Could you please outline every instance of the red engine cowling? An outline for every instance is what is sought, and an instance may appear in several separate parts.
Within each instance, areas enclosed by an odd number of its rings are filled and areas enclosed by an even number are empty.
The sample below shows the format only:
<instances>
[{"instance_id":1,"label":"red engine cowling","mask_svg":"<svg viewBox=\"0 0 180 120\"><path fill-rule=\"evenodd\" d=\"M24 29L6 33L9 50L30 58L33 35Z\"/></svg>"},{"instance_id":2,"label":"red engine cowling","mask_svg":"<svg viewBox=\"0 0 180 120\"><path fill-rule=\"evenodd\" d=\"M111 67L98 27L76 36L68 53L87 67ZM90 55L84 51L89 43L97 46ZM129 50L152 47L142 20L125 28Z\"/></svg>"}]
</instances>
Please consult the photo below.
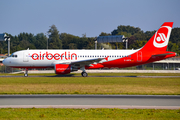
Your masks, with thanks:
<instances>
[{"instance_id":1,"label":"red engine cowling","mask_svg":"<svg viewBox=\"0 0 180 120\"><path fill-rule=\"evenodd\" d=\"M67 64L56 64L55 67L55 73L58 74L67 74L71 72L72 70L71 69L71 65Z\"/></svg>"}]
</instances>

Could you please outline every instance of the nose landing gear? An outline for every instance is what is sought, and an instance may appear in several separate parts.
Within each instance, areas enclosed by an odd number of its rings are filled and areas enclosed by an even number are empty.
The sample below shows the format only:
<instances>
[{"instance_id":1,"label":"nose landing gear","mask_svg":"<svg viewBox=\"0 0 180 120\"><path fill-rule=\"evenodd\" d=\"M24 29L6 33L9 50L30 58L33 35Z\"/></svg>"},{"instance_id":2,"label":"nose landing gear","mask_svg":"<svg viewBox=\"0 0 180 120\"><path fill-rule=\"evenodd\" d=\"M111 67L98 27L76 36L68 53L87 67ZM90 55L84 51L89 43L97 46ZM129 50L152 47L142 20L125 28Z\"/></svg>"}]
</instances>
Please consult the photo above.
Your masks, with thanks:
<instances>
[{"instance_id":1,"label":"nose landing gear","mask_svg":"<svg viewBox=\"0 0 180 120\"><path fill-rule=\"evenodd\" d=\"M28 68L26 68L25 72L24 77L28 77Z\"/></svg>"}]
</instances>

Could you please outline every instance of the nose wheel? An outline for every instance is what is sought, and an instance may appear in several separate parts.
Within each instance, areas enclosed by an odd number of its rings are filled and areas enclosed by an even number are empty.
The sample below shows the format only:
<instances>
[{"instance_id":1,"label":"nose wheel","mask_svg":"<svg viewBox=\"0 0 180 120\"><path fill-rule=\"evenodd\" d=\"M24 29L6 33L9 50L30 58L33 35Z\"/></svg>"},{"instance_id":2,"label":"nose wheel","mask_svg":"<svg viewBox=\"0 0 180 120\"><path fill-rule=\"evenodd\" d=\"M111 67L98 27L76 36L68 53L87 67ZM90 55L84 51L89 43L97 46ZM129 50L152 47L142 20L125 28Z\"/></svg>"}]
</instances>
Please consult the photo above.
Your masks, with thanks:
<instances>
[{"instance_id":1,"label":"nose wheel","mask_svg":"<svg viewBox=\"0 0 180 120\"><path fill-rule=\"evenodd\" d=\"M28 77L28 73L27 75L25 72L24 77Z\"/></svg>"},{"instance_id":2,"label":"nose wheel","mask_svg":"<svg viewBox=\"0 0 180 120\"><path fill-rule=\"evenodd\" d=\"M83 72L81 73L82 77L87 77L89 75L85 72Z\"/></svg>"},{"instance_id":3,"label":"nose wheel","mask_svg":"<svg viewBox=\"0 0 180 120\"><path fill-rule=\"evenodd\" d=\"M25 72L24 77L28 77L28 68L26 68Z\"/></svg>"}]
</instances>

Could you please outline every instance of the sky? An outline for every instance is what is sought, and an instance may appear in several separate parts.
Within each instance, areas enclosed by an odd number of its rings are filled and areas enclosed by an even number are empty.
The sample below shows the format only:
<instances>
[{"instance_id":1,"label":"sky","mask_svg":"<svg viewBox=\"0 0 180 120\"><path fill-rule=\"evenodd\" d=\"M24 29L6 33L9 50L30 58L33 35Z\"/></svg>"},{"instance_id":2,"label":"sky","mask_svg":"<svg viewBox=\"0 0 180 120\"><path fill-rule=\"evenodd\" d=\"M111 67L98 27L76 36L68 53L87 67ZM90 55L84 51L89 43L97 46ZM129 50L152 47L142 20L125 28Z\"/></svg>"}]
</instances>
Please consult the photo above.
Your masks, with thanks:
<instances>
[{"instance_id":1,"label":"sky","mask_svg":"<svg viewBox=\"0 0 180 120\"><path fill-rule=\"evenodd\" d=\"M54 23L60 33L66 33L81 37L84 33L88 37L95 37L100 36L101 32L110 33L120 25L128 25L141 28L144 32L149 31L157 30L164 22L174 22L173 28L176 27L180 27L180 0L0 0L0 33L4 33L6 32L14 36L19 34L23 32L31 33L35 35L39 33L46 33Z\"/></svg>"}]
</instances>

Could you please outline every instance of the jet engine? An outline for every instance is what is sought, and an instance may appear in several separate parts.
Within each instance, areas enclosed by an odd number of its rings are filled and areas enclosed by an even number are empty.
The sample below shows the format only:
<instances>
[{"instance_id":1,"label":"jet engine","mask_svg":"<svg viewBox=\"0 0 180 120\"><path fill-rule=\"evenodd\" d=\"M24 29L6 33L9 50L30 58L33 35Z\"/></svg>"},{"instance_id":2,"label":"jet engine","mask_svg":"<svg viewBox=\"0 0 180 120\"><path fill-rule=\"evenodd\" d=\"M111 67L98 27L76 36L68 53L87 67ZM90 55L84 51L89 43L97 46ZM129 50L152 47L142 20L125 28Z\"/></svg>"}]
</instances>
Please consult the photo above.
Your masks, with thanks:
<instances>
[{"instance_id":1,"label":"jet engine","mask_svg":"<svg viewBox=\"0 0 180 120\"><path fill-rule=\"evenodd\" d=\"M66 64L56 64L55 67L55 73L58 74L67 74L73 71L77 71L79 69L74 69L70 66L72 65Z\"/></svg>"}]
</instances>

